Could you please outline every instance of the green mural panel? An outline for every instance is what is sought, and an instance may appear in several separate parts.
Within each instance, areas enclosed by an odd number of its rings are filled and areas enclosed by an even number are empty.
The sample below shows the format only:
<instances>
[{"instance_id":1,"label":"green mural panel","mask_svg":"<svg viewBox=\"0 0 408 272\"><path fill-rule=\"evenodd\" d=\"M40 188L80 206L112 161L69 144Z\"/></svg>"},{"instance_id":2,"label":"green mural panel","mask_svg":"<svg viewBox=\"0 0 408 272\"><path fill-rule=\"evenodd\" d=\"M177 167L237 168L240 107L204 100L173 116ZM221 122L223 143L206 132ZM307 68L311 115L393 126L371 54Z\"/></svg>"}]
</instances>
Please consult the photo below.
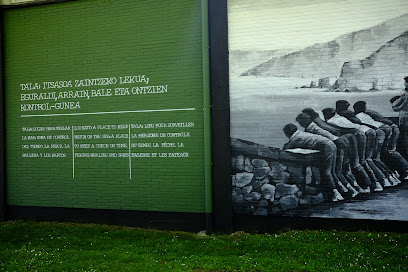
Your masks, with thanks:
<instances>
[{"instance_id":1,"label":"green mural panel","mask_svg":"<svg viewBox=\"0 0 408 272\"><path fill-rule=\"evenodd\" d=\"M4 11L7 150L7 201L9 205L34 206L196 212L204 212L203 65L201 0L179 0L175 1L153 0L136 1L88 0L8 10Z\"/></svg>"}]
</instances>

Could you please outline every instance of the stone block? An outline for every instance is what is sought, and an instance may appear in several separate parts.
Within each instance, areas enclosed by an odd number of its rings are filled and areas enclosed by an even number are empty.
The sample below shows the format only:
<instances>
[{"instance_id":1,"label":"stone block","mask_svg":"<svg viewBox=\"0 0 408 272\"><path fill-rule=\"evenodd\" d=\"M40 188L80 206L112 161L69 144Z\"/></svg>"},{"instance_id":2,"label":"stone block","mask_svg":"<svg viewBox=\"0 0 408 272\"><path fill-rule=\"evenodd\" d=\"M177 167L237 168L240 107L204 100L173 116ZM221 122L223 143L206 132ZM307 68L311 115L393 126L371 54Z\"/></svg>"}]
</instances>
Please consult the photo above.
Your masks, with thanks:
<instances>
[{"instance_id":1,"label":"stone block","mask_svg":"<svg viewBox=\"0 0 408 272\"><path fill-rule=\"evenodd\" d=\"M244 196L248 195L252 190L254 188L251 186L246 186L242 188L241 187L241 191Z\"/></svg>"},{"instance_id":2,"label":"stone block","mask_svg":"<svg viewBox=\"0 0 408 272\"><path fill-rule=\"evenodd\" d=\"M242 189L237 187L233 187L232 192L234 194L242 194Z\"/></svg>"},{"instance_id":3,"label":"stone block","mask_svg":"<svg viewBox=\"0 0 408 272\"><path fill-rule=\"evenodd\" d=\"M260 201L259 202L259 207L267 207L269 204L270 203L266 200L264 199Z\"/></svg>"},{"instance_id":4,"label":"stone block","mask_svg":"<svg viewBox=\"0 0 408 272\"><path fill-rule=\"evenodd\" d=\"M251 162L251 159L247 157L245 159L245 171L249 172L253 172L254 168Z\"/></svg>"},{"instance_id":5,"label":"stone block","mask_svg":"<svg viewBox=\"0 0 408 272\"><path fill-rule=\"evenodd\" d=\"M243 171L245 168L245 160L243 155L240 155L235 158L235 165L238 170Z\"/></svg>"},{"instance_id":6,"label":"stone block","mask_svg":"<svg viewBox=\"0 0 408 272\"><path fill-rule=\"evenodd\" d=\"M242 194L232 194L232 202L235 203L242 203L244 200L244 198Z\"/></svg>"},{"instance_id":7,"label":"stone block","mask_svg":"<svg viewBox=\"0 0 408 272\"><path fill-rule=\"evenodd\" d=\"M260 180L257 180L252 183L253 191L259 192L261 191L261 187L262 185Z\"/></svg>"},{"instance_id":8,"label":"stone block","mask_svg":"<svg viewBox=\"0 0 408 272\"><path fill-rule=\"evenodd\" d=\"M266 185L264 184L269 184L270 183L270 179L268 178L262 178L264 179L260 179L260 182L261 186Z\"/></svg>"},{"instance_id":9,"label":"stone block","mask_svg":"<svg viewBox=\"0 0 408 272\"><path fill-rule=\"evenodd\" d=\"M271 167L271 170L268 174L272 179L277 180L281 179L282 177L282 170L281 172L280 168L276 167Z\"/></svg>"},{"instance_id":10,"label":"stone block","mask_svg":"<svg viewBox=\"0 0 408 272\"><path fill-rule=\"evenodd\" d=\"M281 170L281 164L278 162L274 161L270 161L269 164L269 168L270 166L273 170L275 168Z\"/></svg>"},{"instance_id":11,"label":"stone block","mask_svg":"<svg viewBox=\"0 0 408 272\"><path fill-rule=\"evenodd\" d=\"M254 168L253 171L255 178L262 178L267 176L271 169L269 166L268 167Z\"/></svg>"},{"instance_id":12,"label":"stone block","mask_svg":"<svg viewBox=\"0 0 408 272\"><path fill-rule=\"evenodd\" d=\"M290 195L294 195L299 189L298 188L296 185L292 185L281 183L280 183L276 185L275 196L275 198L278 198Z\"/></svg>"},{"instance_id":13,"label":"stone block","mask_svg":"<svg viewBox=\"0 0 408 272\"><path fill-rule=\"evenodd\" d=\"M291 183L291 178L290 173L285 171L286 172L281 172L281 179L283 183L287 183L287 184Z\"/></svg>"},{"instance_id":14,"label":"stone block","mask_svg":"<svg viewBox=\"0 0 408 272\"><path fill-rule=\"evenodd\" d=\"M296 197L292 195L288 195L281 198L279 202L281 209L286 211L287 210L296 209L298 206L299 199Z\"/></svg>"},{"instance_id":15,"label":"stone block","mask_svg":"<svg viewBox=\"0 0 408 272\"><path fill-rule=\"evenodd\" d=\"M266 184L269 184L269 179L267 178L263 178L265 179L259 179L255 181L251 184L253 186L253 190L256 191L262 192L261 191L261 187Z\"/></svg>"},{"instance_id":16,"label":"stone block","mask_svg":"<svg viewBox=\"0 0 408 272\"><path fill-rule=\"evenodd\" d=\"M236 187L240 187L240 188L245 186L249 184L252 180L254 175L252 173L248 173L242 172L244 173L238 173L235 175L236 181Z\"/></svg>"},{"instance_id":17,"label":"stone block","mask_svg":"<svg viewBox=\"0 0 408 272\"><path fill-rule=\"evenodd\" d=\"M310 195L306 195L299 199L299 205L305 206L306 205L310 205L312 202L312 196Z\"/></svg>"},{"instance_id":18,"label":"stone block","mask_svg":"<svg viewBox=\"0 0 408 272\"><path fill-rule=\"evenodd\" d=\"M231 168L234 169L235 167L235 157L232 156L231 159Z\"/></svg>"},{"instance_id":19,"label":"stone block","mask_svg":"<svg viewBox=\"0 0 408 272\"><path fill-rule=\"evenodd\" d=\"M286 171L287 173L288 169L287 165L280 163L279 164L281 172L282 171Z\"/></svg>"},{"instance_id":20,"label":"stone block","mask_svg":"<svg viewBox=\"0 0 408 272\"><path fill-rule=\"evenodd\" d=\"M305 192L306 192L313 195L318 195L316 194L320 193L320 189L316 187L308 185L306 186L305 187Z\"/></svg>"},{"instance_id":21,"label":"stone block","mask_svg":"<svg viewBox=\"0 0 408 272\"><path fill-rule=\"evenodd\" d=\"M268 163L265 160L261 159L253 159L252 161L252 165L256 168L258 168L269 167Z\"/></svg>"},{"instance_id":22,"label":"stone block","mask_svg":"<svg viewBox=\"0 0 408 272\"><path fill-rule=\"evenodd\" d=\"M235 186L236 186L236 179L235 175L233 175L231 176L232 180L232 185Z\"/></svg>"},{"instance_id":23,"label":"stone block","mask_svg":"<svg viewBox=\"0 0 408 272\"><path fill-rule=\"evenodd\" d=\"M276 188L275 186L268 184L266 184L261 187L263 197L268 200L272 202L273 201L274 201L275 192Z\"/></svg>"},{"instance_id":24,"label":"stone block","mask_svg":"<svg viewBox=\"0 0 408 272\"><path fill-rule=\"evenodd\" d=\"M285 183L285 181L281 179L277 179L279 180L272 180L271 184L274 184Z\"/></svg>"},{"instance_id":25,"label":"stone block","mask_svg":"<svg viewBox=\"0 0 408 272\"><path fill-rule=\"evenodd\" d=\"M317 204L322 203L324 202L324 198L322 193L317 194L319 195L311 196L312 202L312 204Z\"/></svg>"},{"instance_id":26,"label":"stone block","mask_svg":"<svg viewBox=\"0 0 408 272\"><path fill-rule=\"evenodd\" d=\"M256 192L251 192L251 193L245 196L244 194L244 200L249 202L253 202L257 201L261 198L261 194Z\"/></svg>"}]
</instances>

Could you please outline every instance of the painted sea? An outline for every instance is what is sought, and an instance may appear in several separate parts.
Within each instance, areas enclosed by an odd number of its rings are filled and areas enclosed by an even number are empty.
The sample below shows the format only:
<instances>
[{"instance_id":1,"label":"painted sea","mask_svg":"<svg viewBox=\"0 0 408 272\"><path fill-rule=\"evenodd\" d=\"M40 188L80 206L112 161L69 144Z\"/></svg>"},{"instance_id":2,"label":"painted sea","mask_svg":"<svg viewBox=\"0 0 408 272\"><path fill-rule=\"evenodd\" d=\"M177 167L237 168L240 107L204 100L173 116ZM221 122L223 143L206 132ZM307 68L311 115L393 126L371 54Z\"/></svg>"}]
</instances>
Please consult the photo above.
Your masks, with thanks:
<instances>
[{"instance_id":1,"label":"painted sea","mask_svg":"<svg viewBox=\"0 0 408 272\"><path fill-rule=\"evenodd\" d=\"M231 128L231 137L238 138L273 147L281 148L287 139L282 130L283 126L288 123L293 123L299 126L295 120L296 116L305 108L314 108L317 112L327 107L334 107L336 101L341 99L346 100L351 104L351 110L353 105L356 101L363 100L367 102L367 108L377 111L387 117L395 117L399 114L392 111L390 100L393 96L401 94L402 90L390 90L355 92L330 92L326 89L316 88L304 88L310 86L311 82L317 83L319 79L313 78L266 77L245 76L247 77L231 77L230 82Z\"/></svg>"}]
</instances>

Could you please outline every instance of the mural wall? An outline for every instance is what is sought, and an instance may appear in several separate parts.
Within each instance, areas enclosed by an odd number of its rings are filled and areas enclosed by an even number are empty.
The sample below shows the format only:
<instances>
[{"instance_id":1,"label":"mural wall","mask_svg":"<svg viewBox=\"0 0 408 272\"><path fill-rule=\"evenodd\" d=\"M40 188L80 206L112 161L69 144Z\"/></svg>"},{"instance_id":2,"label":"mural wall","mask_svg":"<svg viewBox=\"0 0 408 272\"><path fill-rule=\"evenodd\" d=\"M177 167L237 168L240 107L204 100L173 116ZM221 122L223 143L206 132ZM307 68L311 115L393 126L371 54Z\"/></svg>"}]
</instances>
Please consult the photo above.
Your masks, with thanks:
<instances>
[{"instance_id":1,"label":"mural wall","mask_svg":"<svg viewBox=\"0 0 408 272\"><path fill-rule=\"evenodd\" d=\"M235 214L305 216L371 219L408 220L408 35L408 2L401 0L383 1L353 0L278 1L272 0L260 0L255 4L245 0L228 0L231 122L233 204Z\"/></svg>"}]
</instances>

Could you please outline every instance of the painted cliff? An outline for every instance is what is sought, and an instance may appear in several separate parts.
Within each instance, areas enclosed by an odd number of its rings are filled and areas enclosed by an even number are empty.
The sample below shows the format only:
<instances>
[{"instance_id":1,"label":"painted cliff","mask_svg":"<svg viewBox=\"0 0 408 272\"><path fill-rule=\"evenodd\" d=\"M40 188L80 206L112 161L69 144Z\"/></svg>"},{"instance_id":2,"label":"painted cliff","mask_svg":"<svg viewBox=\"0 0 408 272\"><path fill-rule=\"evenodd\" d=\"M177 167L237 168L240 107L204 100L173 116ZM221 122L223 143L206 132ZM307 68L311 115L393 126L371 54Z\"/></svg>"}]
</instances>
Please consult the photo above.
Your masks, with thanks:
<instances>
[{"instance_id":1,"label":"painted cliff","mask_svg":"<svg viewBox=\"0 0 408 272\"><path fill-rule=\"evenodd\" d=\"M296 50L287 49L285 50L265 50L261 51L257 50L256 51L246 50L234 50L229 53L229 67L230 75L238 76L252 68L270 59L277 58L285 55Z\"/></svg>"},{"instance_id":2,"label":"painted cliff","mask_svg":"<svg viewBox=\"0 0 408 272\"><path fill-rule=\"evenodd\" d=\"M241 76L247 76L252 75L256 76L295 77L310 77L314 78L335 77L339 77L344 63L354 60L360 60L369 56L389 41L398 37L403 33L408 30L408 13L394 19L386 21L376 26L340 36L336 39L325 43L313 45L302 50L298 51L279 57L272 58L265 62L241 74Z\"/></svg>"},{"instance_id":3,"label":"painted cliff","mask_svg":"<svg viewBox=\"0 0 408 272\"><path fill-rule=\"evenodd\" d=\"M340 77L331 88L331 90L338 91L356 91L379 90L388 90L403 89L403 78L408 75L408 31L388 42L366 58L359 60L355 60L344 63L341 72Z\"/></svg>"}]
</instances>

